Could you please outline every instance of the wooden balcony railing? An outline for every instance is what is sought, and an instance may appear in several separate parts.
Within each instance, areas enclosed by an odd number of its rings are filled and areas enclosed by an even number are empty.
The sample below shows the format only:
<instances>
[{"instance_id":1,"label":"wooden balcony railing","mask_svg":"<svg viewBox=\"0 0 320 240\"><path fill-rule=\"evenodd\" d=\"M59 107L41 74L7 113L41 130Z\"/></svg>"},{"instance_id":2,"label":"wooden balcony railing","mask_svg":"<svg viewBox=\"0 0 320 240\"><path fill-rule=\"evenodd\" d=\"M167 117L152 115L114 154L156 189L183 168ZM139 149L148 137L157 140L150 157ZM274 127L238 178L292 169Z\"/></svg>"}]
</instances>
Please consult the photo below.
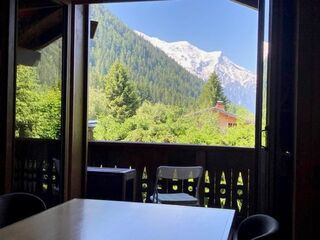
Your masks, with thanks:
<instances>
[{"instance_id":1,"label":"wooden balcony railing","mask_svg":"<svg viewBox=\"0 0 320 240\"><path fill-rule=\"evenodd\" d=\"M218 147L214 146L162 144L128 143L120 142L89 142L88 147L88 166L93 166L133 168L137 169L137 174L136 201L148 202L153 192L156 170L159 165L184 166L201 165L204 169L204 174L201 185L200 194L202 206L208 207L229 208L236 209L240 219L246 216L253 211L253 191L255 186L254 175L254 149L250 148ZM15 185L18 190L33 192L51 201L51 204L59 200L59 176L55 159L61 159L60 141L44 140L17 140L16 145L16 156ZM181 186L174 182L170 182L169 187L171 192L180 191ZM194 191L194 183L189 180L185 189L191 192Z\"/></svg>"},{"instance_id":2,"label":"wooden balcony railing","mask_svg":"<svg viewBox=\"0 0 320 240\"><path fill-rule=\"evenodd\" d=\"M40 197L45 201L47 206L50 207L56 205L61 202L60 185L61 178L59 173L61 154L61 141L57 140L31 139L16 139L15 144L15 156L14 179L14 191L20 191L32 193Z\"/></svg>"},{"instance_id":3,"label":"wooden balcony railing","mask_svg":"<svg viewBox=\"0 0 320 240\"><path fill-rule=\"evenodd\" d=\"M153 193L156 170L158 166L163 165L189 166L196 165L204 166L204 176L202 186L200 190L201 204L208 207L228 208L232 208L236 209L240 218L245 217L253 210L253 194L254 180L253 176L254 168L254 149L250 148L240 148L188 145L161 144L128 143L110 142L89 142L89 148L88 165L92 166L115 167L129 167L137 169L137 200L142 202L149 201L149 198ZM173 182L171 187L171 191L179 191L179 187ZM188 190L192 191L195 183L189 182Z\"/></svg>"}]
</instances>

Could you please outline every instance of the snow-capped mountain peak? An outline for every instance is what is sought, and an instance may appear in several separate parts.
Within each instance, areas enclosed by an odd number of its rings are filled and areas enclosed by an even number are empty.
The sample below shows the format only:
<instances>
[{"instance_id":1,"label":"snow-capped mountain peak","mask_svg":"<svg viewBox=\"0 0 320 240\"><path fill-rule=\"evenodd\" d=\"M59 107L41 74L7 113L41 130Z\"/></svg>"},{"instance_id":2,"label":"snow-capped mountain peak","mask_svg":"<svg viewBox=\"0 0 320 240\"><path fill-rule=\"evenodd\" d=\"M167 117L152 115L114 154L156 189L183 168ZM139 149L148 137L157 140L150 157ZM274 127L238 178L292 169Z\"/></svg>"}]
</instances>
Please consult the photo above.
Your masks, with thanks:
<instances>
[{"instance_id":1,"label":"snow-capped mountain peak","mask_svg":"<svg viewBox=\"0 0 320 240\"><path fill-rule=\"evenodd\" d=\"M222 53L221 51L210 52L206 52L200 49L186 41L181 41L169 43L154 37L151 37L141 32L135 31L138 35L149 42L156 47L160 49L164 52L171 58L191 73L204 80L208 79L213 70L218 62L220 57L221 57Z\"/></svg>"},{"instance_id":2,"label":"snow-capped mountain peak","mask_svg":"<svg viewBox=\"0 0 320 240\"><path fill-rule=\"evenodd\" d=\"M161 50L167 55L192 74L205 81L209 79L210 75L214 72L218 75L225 93L230 101L245 106L254 113L256 84L256 76L252 73L244 68L234 63L220 51L207 52L197 47L186 41L171 42L167 42L154 37L151 37L141 32L135 31L136 34L156 47Z\"/></svg>"}]
</instances>

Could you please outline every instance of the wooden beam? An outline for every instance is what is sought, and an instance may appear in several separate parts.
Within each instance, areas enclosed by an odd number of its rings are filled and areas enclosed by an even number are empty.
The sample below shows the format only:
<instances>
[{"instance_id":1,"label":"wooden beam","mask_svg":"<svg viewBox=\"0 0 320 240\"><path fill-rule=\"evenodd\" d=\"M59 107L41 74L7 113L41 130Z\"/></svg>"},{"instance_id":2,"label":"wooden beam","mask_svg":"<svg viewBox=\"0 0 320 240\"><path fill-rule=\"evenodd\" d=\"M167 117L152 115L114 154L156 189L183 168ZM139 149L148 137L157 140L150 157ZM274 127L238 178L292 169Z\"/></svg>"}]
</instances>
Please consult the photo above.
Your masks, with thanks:
<instances>
[{"instance_id":1,"label":"wooden beam","mask_svg":"<svg viewBox=\"0 0 320 240\"><path fill-rule=\"evenodd\" d=\"M16 56L17 54L16 62L17 60L17 65L22 64L20 65L31 66L36 66L39 62L41 58L41 53L36 51L31 50L18 47L16 51L17 52Z\"/></svg>"},{"instance_id":2,"label":"wooden beam","mask_svg":"<svg viewBox=\"0 0 320 240\"><path fill-rule=\"evenodd\" d=\"M0 127L0 194L12 191L13 163L13 150L14 128L14 106L15 70L15 36L16 14L16 1L0 1Z\"/></svg>"},{"instance_id":3,"label":"wooden beam","mask_svg":"<svg viewBox=\"0 0 320 240\"><path fill-rule=\"evenodd\" d=\"M67 47L66 62L67 66L66 71L66 80L64 88L66 89L65 97L65 106L66 106L64 119L65 123L65 127L64 131L65 141L64 149L65 163L64 200L68 200L74 198L79 198L84 196L86 177L87 140L87 116L88 66L88 54L89 32L89 13L88 6L84 5L68 5L68 14Z\"/></svg>"},{"instance_id":4,"label":"wooden beam","mask_svg":"<svg viewBox=\"0 0 320 240\"><path fill-rule=\"evenodd\" d=\"M57 3L53 2L55 1L36 0L31 0L33 1L27 0L19 0L19 11L24 11L34 9L42 9L54 7L57 7Z\"/></svg>"},{"instance_id":5,"label":"wooden beam","mask_svg":"<svg viewBox=\"0 0 320 240\"><path fill-rule=\"evenodd\" d=\"M142 2L159 1L166 1L164 0L69 0L74 4L87 4L104 3L109 3L126 2Z\"/></svg>"},{"instance_id":6,"label":"wooden beam","mask_svg":"<svg viewBox=\"0 0 320 240\"><path fill-rule=\"evenodd\" d=\"M24 48L36 50L42 48L46 46L61 36L63 29L62 23L63 21L63 9L61 8L55 11L49 15L41 19L37 23L32 22L26 26L22 29L19 35L19 46Z\"/></svg>"},{"instance_id":7,"label":"wooden beam","mask_svg":"<svg viewBox=\"0 0 320 240\"><path fill-rule=\"evenodd\" d=\"M67 5L72 3L72 0L52 0L55 2L62 5Z\"/></svg>"},{"instance_id":8,"label":"wooden beam","mask_svg":"<svg viewBox=\"0 0 320 240\"><path fill-rule=\"evenodd\" d=\"M139 2L162 1L167 1L165 0L55 0L57 1L64 4L87 4L104 3L108 3L125 2ZM252 8L257 10L258 8L258 0L230 0L241 4Z\"/></svg>"},{"instance_id":9,"label":"wooden beam","mask_svg":"<svg viewBox=\"0 0 320 240\"><path fill-rule=\"evenodd\" d=\"M258 9L258 4L259 0L230 0L232 1L248 7L252 8L256 10Z\"/></svg>"}]
</instances>

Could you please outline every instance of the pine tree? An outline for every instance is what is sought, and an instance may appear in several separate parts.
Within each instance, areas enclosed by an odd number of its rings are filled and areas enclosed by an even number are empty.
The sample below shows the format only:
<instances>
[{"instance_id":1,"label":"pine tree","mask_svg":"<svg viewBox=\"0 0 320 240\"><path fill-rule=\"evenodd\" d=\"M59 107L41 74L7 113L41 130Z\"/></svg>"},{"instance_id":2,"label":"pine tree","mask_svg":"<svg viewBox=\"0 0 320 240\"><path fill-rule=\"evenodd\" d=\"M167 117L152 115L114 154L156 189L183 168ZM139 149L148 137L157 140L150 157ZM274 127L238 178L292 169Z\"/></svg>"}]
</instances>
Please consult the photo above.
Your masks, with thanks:
<instances>
[{"instance_id":1,"label":"pine tree","mask_svg":"<svg viewBox=\"0 0 320 240\"><path fill-rule=\"evenodd\" d=\"M125 67L117 60L111 67L108 73L105 78L106 88L105 87L107 102L107 111L116 119L122 123L126 118L133 116L139 106L139 98L135 87L129 79L129 74Z\"/></svg>"},{"instance_id":2,"label":"pine tree","mask_svg":"<svg viewBox=\"0 0 320 240\"><path fill-rule=\"evenodd\" d=\"M199 106L202 108L207 108L215 106L216 102L219 101L223 101L226 106L229 102L229 101L225 95L224 96L223 90L218 77L216 73L212 73L209 79L205 85L203 87L201 93L199 97Z\"/></svg>"}]
</instances>

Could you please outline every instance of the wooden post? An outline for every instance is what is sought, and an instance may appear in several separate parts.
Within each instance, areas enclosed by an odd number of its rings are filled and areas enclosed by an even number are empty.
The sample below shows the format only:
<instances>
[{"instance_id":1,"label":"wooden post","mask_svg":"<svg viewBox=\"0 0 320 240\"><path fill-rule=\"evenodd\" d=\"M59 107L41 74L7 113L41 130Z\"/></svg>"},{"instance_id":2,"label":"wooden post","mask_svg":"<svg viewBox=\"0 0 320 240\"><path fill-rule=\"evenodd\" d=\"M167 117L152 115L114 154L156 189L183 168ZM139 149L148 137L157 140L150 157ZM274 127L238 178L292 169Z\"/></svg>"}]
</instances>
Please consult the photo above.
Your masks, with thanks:
<instances>
[{"instance_id":1,"label":"wooden post","mask_svg":"<svg viewBox=\"0 0 320 240\"><path fill-rule=\"evenodd\" d=\"M15 1L8 0L0 1L0 127L0 194L6 192L10 192L12 187L13 156L14 121L14 106L15 66L15 41L16 6Z\"/></svg>"},{"instance_id":2,"label":"wooden post","mask_svg":"<svg viewBox=\"0 0 320 240\"><path fill-rule=\"evenodd\" d=\"M65 96L65 137L64 154L65 158L64 200L67 200L78 197L83 197L85 188L86 168L87 144L87 84L88 78L87 65L89 30L88 9L88 5L78 5L68 4L68 11L67 43L66 52L66 78L65 87L66 91Z\"/></svg>"}]
</instances>

